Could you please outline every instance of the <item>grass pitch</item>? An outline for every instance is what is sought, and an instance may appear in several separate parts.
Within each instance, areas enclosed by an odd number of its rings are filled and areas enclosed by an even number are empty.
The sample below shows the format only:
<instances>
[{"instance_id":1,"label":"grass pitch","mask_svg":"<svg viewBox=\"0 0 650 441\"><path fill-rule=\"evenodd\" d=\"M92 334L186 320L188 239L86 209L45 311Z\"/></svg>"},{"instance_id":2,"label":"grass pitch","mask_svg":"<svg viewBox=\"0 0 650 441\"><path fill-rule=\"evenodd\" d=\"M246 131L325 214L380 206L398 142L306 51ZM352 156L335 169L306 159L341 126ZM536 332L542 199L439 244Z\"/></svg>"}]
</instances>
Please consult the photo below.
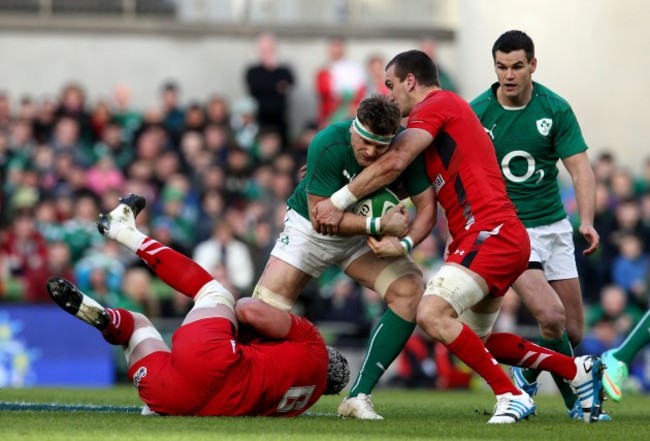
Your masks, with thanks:
<instances>
[{"instance_id":1,"label":"grass pitch","mask_svg":"<svg viewBox=\"0 0 650 441\"><path fill-rule=\"evenodd\" d=\"M324 397L305 415L293 419L246 417L235 418L159 417L143 417L133 412L141 405L133 388L123 386L112 389L0 389L0 439L5 440L174 440L311 440L443 440L500 440L504 439L557 441L562 440L650 440L650 395L627 395L621 403L605 402L605 408L613 417L613 422L589 425L576 421L570 421L559 396L537 396L538 416L515 425L495 426L486 424L495 401L488 392L379 390L373 395L376 408L387 418L383 421L340 420L335 415L341 397ZM52 402L61 405L59 410L51 407Z\"/></svg>"}]
</instances>

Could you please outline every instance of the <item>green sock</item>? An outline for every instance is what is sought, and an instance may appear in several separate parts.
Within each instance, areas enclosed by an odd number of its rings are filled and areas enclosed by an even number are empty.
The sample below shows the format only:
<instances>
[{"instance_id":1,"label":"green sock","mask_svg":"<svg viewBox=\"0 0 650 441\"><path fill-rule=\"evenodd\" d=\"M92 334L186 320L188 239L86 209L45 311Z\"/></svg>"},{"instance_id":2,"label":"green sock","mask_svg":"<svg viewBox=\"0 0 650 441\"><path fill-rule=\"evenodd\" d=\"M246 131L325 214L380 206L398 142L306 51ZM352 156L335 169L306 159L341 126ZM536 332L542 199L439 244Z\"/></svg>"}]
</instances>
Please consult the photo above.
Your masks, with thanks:
<instances>
[{"instance_id":1,"label":"green sock","mask_svg":"<svg viewBox=\"0 0 650 441\"><path fill-rule=\"evenodd\" d=\"M633 360L639 351L650 342L650 311L648 311L641 320L630 333L621 345L612 352L615 358L629 365Z\"/></svg>"},{"instance_id":2,"label":"green sock","mask_svg":"<svg viewBox=\"0 0 650 441\"><path fill-rule=\"evenodd\" d=\"M389 366L399 354L410 337L416 325L397 316L389 307L372 331L369 340L366 355L363 361L362 366L357 378L350 391L349 396L354 397L361 393L370 394L379 379L384 373Z\"/></svg>"},{"instance_id":3,"label":"green sock","mask_svg":"<svg viewBox=\"0 0 650 441\"><path fill-rule=\"evenodd\" d=\"M568 356L573 357L573 350L569 341L566 331L564 331L561 339L546 339L540 336L538 343L541 346L550 349ZM573 406L577 398L569 384L561 377L553 374L552 377L557 386L568 409L572 409ZM540 371L536 369L523 369L523 376L530 382L536 381L540 373Z\"/></svg>"}]
</instances>

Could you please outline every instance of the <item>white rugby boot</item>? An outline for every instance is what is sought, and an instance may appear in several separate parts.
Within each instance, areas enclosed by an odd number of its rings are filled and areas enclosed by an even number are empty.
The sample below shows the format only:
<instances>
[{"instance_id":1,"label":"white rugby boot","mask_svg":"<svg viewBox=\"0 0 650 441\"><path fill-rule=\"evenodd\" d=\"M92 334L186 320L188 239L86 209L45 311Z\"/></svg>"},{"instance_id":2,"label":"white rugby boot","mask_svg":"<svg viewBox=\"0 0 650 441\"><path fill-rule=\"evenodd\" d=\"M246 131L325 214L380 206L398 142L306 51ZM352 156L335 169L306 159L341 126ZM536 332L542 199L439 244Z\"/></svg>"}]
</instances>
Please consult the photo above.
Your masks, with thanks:
<instances>
[{"instance_id":1,"label":"white rugby boot","mask_svg":"<svg viewBox=\"0 0 650 441\"><path fill-rule=\"evenodd\" d=\"M367 420L383 420L384 418L375 412L372 401L371 395L364 394L360 394L354 397L347 397L342 401L337 410L339 417L344 418L353 418Z\"/></svg>"},{"instance_id":2,"label":"white rugby boot","mask_svg":"<svg viewBox=\"0 0 650 441\"><path fill-rule=\"evenodd\" d=\"M599 422L602 411L603 387L602 381L604 366L599 357L588 355L574 358L574 362L577 368L577 374L570 382L571 385L579 399L583 414L583 421L588 423Z\"/></svg>"},{"instance_id":3,"label":"white rugby boot","mask_svg":"<svg viewBox=\"0 0 650 441\"><path fill-rule=\"evenodd\" d=\"M528 419L528 417L535 414L536 410L536 406L531 397L523 391L520 395L514 395L511 393L507 393L496 396L497 402L495 406L493 415L488 422L488 424L511 424L516 423L523 419Z\"/></svg>"}]
</instances>

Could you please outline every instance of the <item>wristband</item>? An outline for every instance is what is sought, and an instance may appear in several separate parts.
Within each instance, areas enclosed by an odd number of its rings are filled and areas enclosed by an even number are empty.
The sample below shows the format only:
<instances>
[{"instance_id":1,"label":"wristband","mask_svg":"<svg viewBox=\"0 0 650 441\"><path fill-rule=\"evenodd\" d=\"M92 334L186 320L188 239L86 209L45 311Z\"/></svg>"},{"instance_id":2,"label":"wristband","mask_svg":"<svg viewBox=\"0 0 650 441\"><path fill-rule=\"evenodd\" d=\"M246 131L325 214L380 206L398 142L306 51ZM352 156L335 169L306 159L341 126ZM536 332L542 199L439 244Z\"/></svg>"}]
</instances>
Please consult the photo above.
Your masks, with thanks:
<instances>
[{"instance_id":1,"label":"wristband","mask_svg":"<svg viewBox=\"0 0 650 441\"><path fill-rule=\"evenodd\" d=\"M332 203L338 210L343 211L358 201L358 198L349 190L349 186L346 185L331 195L330 199Z\"/></svg>"},{"instance_id":2,"label":"wristband","mask_svg":"<svg viewBox=\"0 0 650 441\"><path fill-rule=\"evenodd\" d=\"M408 235L401 239L400 242L403 247L405 251L405 254L409 254L412 249L413 249L414 245L413 239L409 236Z\"/></svg>"},{"instance_id":3,"label":"wristband","mask_svg":"<svg viewBox=\"0 0 650 441\"><path fill-rule=\"evenodd\" d=\"M366 220L366 232L370 235L376 235L380 234L381 226L381 218L377 217L367 217Z\"/></svg>"}]
</instances>

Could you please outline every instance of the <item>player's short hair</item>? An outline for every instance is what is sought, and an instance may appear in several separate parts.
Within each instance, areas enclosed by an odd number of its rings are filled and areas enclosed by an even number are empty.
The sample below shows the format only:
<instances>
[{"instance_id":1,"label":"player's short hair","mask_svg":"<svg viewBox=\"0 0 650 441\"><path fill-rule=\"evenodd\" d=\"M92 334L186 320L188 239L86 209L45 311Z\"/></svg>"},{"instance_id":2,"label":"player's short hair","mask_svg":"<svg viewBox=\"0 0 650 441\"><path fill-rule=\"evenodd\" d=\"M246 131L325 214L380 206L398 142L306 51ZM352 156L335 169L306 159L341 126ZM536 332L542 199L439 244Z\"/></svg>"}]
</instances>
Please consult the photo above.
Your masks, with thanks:
<instances>
[{"instance_id":1,"label":"player's short hair","mask_svg":"<svg viewBox=\"0 0 650 441\"><path fill-rule=\"evenodd\" d=\"M511 30L502 34L495 42L492 49L493 60L495 60L495 56L497 51L507 54L513 51L524 50L527 60L530 62L535 56L534 42L525 32L517 30Z\"/></svg>"},{"instance_id":2,"label":"player's short hair","mask_svg":"<svg viewBox=\"0 0 650 441\"><path fill-rule=\"evenodd\" d=\"M348 383L350 378L350 371L347 359L345 357L340 351L330 346L327 346L329 361L327 376L327 382L324 394L327 395L334 395L340 393Z\"/></svg>"},{"instance_id":3,"label":"player's short hair","mask_svg":"<svg viewBox=\"0 0 650 441\"><path fill-rule=\"evenodd\" d=\"M400 81L404 81L406 77L409 73L413 74L417 83L418 84L425 87L440 86L438 75L438 70L434 62L425 52L418 50L410 50L397 55L386 65L386 71L394 64L395 74Z\"/></svg>"},{"instance_id":4,"label":"player's short hair","mask_svg":"<svg viewBox=\"0 0 650 441\"><path fill-rule=\"evenodd\" d=\"M401 113L397 104L391 101L387 96L375 94L361 101L357 110L357 117L359 121L375 135L384 136L393 136L399 131L401 118Z\"/></svg>"}]
</instances>

